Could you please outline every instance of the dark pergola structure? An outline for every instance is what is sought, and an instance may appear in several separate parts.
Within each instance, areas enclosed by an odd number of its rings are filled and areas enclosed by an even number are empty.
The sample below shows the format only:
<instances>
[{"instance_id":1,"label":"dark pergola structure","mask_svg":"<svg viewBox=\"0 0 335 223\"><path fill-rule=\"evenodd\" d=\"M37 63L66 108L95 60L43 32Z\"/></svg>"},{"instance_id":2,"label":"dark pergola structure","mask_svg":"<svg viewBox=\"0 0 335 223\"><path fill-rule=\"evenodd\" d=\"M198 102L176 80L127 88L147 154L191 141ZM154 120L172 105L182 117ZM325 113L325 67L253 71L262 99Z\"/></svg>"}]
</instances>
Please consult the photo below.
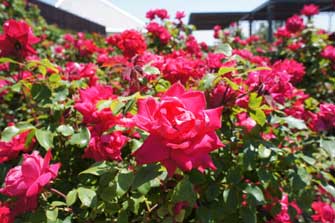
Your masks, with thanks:
<instances>
[{"instance_id":1,"label":"dark pergola structure","mask_svg":"<svg viewBox=\"0 0 335 223\"><path fill-rule=\"evenodd\" d=\"M250 36L252 33L252 25L253 21L268 20L268 31L269 41L272 41L273 35L273 26L272 22L275 20L283 21L285 20L294 14L299 13L305 4L314 4L319 6L321 12L328 12L335 11L335 0L269 0L255 9L249 12L240 12L202 13L191 13L189 21L189 24L192 24L196 26L198 30L208 30L213 29L214 25L219 25L222 27L228 27L232 22L245 21L249 21L249 30Z\"/></svg>"}]
</instances>

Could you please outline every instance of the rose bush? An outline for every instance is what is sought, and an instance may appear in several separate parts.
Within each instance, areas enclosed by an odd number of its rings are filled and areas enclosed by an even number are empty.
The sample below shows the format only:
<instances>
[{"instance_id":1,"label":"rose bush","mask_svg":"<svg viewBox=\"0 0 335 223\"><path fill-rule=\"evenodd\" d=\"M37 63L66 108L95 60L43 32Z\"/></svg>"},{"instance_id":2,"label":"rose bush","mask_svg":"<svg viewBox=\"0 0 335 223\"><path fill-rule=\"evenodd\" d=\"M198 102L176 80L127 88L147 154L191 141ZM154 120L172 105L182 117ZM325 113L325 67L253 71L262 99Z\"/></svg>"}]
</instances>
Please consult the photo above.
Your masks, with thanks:
<instances>
[{"instance_id":1,"label":"rose bush","mask_svg":"<svg viewBox=\"0 0 335 223\"><path fill-rule=\"evenodd\" d=\"M288 19L286 25L277 30L275 43L268 43L259 35L244 39L235 25L229 30L223 30L218 26L213 27L217 43L211 46L198 42L192 34L193 27L183 24L184 13L178 11L174 19L165 9L150 10L146 16L149 20L146 33L130 30L104 37L97 34L69 33L46 24L39 15L36 7L22 0L9 0L0 2L0 20L3 25L0 36L0 120L1 135L0 144L0 223L25 222L46 222L50 223L89 222L241 222L249 223L334 222L335 184L334 160L335 154L334 41L331 34L313 27L313 16L320 10L314 5L306 5L299 14Z\"/></svg>"}]
</instances>

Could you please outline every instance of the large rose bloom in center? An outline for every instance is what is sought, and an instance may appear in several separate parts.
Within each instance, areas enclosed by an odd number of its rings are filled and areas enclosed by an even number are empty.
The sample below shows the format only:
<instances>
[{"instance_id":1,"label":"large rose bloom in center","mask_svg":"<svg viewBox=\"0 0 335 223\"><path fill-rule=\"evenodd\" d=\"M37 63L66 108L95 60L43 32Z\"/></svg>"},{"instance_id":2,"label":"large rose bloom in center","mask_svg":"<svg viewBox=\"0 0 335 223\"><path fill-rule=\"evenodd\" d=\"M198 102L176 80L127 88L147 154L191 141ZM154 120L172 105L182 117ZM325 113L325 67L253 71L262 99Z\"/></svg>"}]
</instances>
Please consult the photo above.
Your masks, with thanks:
<instances>
[{"instance_id":1,"label":"large rose bloom in center","mask_svg":"<svg viewBox=\"0 0 335 223\"><path fill-rule=\"evenodd\" d=\"M138 107L138 113L134 118L136 125L140 128L150 133L150 134L143 144L134 154L138 163L141 164L160 162L167 168L169 175L173 175L177 167L185 171L195 168L202 171L206 168L216 169L208 153L218 148L223 146L220 140L214 130L221 127L221 119L222 107L206 110L206 101L203 92L197 91L186 91L184 87L178 82L173 85L158 101L151 97L145 99L139 100Z\"/></svg>"}]
</instances>

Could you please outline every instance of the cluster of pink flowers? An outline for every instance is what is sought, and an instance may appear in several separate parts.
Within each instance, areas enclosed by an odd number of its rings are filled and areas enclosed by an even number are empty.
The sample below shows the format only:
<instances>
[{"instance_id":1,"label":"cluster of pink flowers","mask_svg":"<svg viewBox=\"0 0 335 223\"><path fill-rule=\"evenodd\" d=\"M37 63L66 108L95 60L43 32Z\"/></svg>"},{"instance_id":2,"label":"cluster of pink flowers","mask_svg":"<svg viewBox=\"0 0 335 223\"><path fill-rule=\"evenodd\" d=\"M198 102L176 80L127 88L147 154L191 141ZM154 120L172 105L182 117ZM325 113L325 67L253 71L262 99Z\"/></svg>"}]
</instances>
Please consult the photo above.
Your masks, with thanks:
<instances>
[{"instance_id":1,"label":"cluster of pink flowers","mask_svg":"<svg viewBox=\"0 0 335 223\"><path fill-rule=\"evenodd\" d=\"M108 43L114 46L117 46L122 52L125 57L132 58L133 56L142 54L146 49L146 44L144 39L142 35L138 32L134 30L126 30L120 34L116 34L109 37L107 40Z\"/></svg>"},{"instance_id":2,"label":"cluster of pink flowers","mask_svg":"<svg viewBox=\"0 0 335 223\"><path fill-rule=\"evenodd\" d=\"M166 9L157 9L153 10L149 10L146 14L146 18L151 19L149 20L154 20L156 17L162 19L160 20L168 19L169 17L168 13ZM180 12L178 17L182 17L181 16Z\"/></svg>"},{"instance_id":3,"label":"cluster of pink flowers","mask_svg":"<svg viewBox=\"0 0 335 223\"><path fill-rule=\"evenodd\" d=\"M63 36L64 42L64 47L67 49L73 48L77 50L80 56L84 57L86 56L90 56L92 55L100 49L96 46L96 45L92 39L88 39L86 38L84 33L78 33L76 37L70 34L66 34Z\"/></svg>"},{"instance_id":4,"label":"cluster of pink flowers","mask_svg":"<svg viewBox=\"0 0 335 223\"><path fill-rule=\"evenodd\" d=\"M204 75L206 70L205 71L204 61L200 60L178 55L169 55L171 56L166 56L163 61L160 61L153 64L158 67L161 71L163 76L172 83L174 83L180 81L184 83L188 82L191 79L199 79Z\"/></svg>"},{"instance_id":5,"label":"cluster of pink flowers","mask_svg":"<svg viewBox=\"0 0 335 223\"><path fill-rule=\"evenodd\" d=\"M320 109L318 113L314 116L314 120L313 125L315 130L318 131L335 131L335 115L334 117L335 111L335 106L334 104L326 103L322 103L324 104L320 104Z\"/></svg>"},{"instance_id":6,"label":"cluster of pink flowers","mask_svg":"<svg viewBox=\"0 0 335 223\"><path fill-rule=\"evenodd\" d=\"M323 50L321 54L321 56L332 61L335 61L335 47L330 45L329 45L327 46L323 49Z\"/></svg>"},{"instance_id":7,"label":"cluster of pink flowers","mask_svg":"<svg viewBox=\"0 0 335 223\"><path fill-rule=\"evenodd\" d=\"M166 44L170 41L171 37L171 35L167 29L163 26L155 22L150 22L146 27L147 30L155 37L159 39L162 44Z\"/></svg>"},{"instance_id":8,"label":"cluster of pink flowers","mask_svg":"<svg viewBox=\"0 0 335 223\"><path fill-rule=\"evenodd\" d=\"M272 67L275 71L287 73L290 77L290 81L293 83L298 83L302 81L305 74L305 69L304 65L292 59L286 59L282 61L277 61Z\"/></svg>"},{"instance_id":9,"label":"cluster of pink flowers","mask_svg":"<svg viewBox=\"0 0 335 223\"><path fill-rule=\"evenodd\" d=\"M173 175L177 167L185 171L189 171L194 168L196 168L202 171L206 168L216 169L208 153L223 146L214 130L221 127L221 117L222 107L206 110L206 102L203 92L190 90L188 92L180 83L176 83L160 97L160 102L151 97L139 101L138 106L138 114L134 117L134 121L138 127L150 133L150 134L143 144L134 154L138 163L141 164L160 162L167 168L169 175Z\"/></svg>"},{"instance_id":10,"label":"cluster of pink flowers","mask_svg":"<svg viewBox=\"0 0 335 223\"><path fill-rule=\"evenodd\" d=\"M82 114L84 118L84 122L87 124L91 134L91 138L88 146L85 150L84 157L87 158L91 158L97 161L110 160L121 160L121 148L125 145L127 141L127 137L123 135L121 131L114 131L111 133L106 133L107 130L120 123L120 116L114 116L112 110L109 108L98 109L98 103L104 100L116 99L116 95L113 94L113 88L106 86L97 85L80 91L80 99L76 103L74 107Z\"/></svg>"},{"instance_id":11,"label":"cluster of pink flowers","mask_svg":"<svg viewBox=\"0 0 335 223\"><path fill-rule=\"evenodd\" d=\"M281 209L280 213L279 213L271 220L267 223L293 223L293 221L291 221L291 218L289 214L289 209L290 207L294 209L296 212L297 213L296 216L298 216L302 214L302 211L294 201L290 202L287 194L283 194L282 197L282 199L280 201Z\"/></svg>"},{"instance_id":12,"label":"cluster of pink flowers","mask_svg":"<svg viewBox=\"0 0 335 223\"><path fill-rule=\"evenodd\" d=\"M83 78L88 78L89 80L90 85L95 85L98 79L98 78L96 75L96 70L97 70L96 66L92 63L86 64L82 64L74 62L67 62L65 66L64 75L65 73L64 77L68 80L72 81L75 80L79 80Z\"/></svg>"}]
</instances>

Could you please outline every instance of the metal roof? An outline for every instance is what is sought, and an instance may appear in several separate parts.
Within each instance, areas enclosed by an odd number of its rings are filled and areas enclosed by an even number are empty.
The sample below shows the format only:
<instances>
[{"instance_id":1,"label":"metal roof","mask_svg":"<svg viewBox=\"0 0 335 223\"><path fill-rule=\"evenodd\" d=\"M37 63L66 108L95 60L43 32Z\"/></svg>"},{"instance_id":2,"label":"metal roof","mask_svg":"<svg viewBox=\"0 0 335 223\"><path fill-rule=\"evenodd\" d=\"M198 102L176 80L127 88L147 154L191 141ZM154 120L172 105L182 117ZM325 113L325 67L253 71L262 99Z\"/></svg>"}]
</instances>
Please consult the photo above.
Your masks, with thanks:
<instances>
[{"instance_id":1,"label":"metal roof","mask_svg":"<svg viewBox=\"0 0 335 223\"><path fill-rule=\"evenodd\" d=\"M335 0L269 0L253 10L249 12L233 12L211 13L191 13L189 23L195 25L198 30L208 30L212 29L216 25L220 25L223 27L227 27L232 22L242 20L267 20L270 18L273 20L285 20L294 14L299 13L305 4L310 4L312 3L319 6L321 12L325 12L334 11L335 7Z\"/></svg>"},{"instance_id":2,"label":"metal roof","mask_svg":"<svg viewBox=\"0 0 335 223\"><path fill-rule=\"evenodd\" d=\"M116 6L107 0L58 0L55 4L55 8L59 8L94 22L106 27L106 32L119 32L123 31L127 29L141 29L144 27L145 23L139 19L133 16L121 9Z\"/></svg>"},{"instance_id":3,"label":"metal roof","mask_svg":"<svg viewBox=\"0 0 335 223\"><path fill-rule=\"evenodd\" d=\"M29 0L29 2L38 6L40 10L40 12L42 16L49 24L55 24L61 28L66 29L67 29L79 32L94 32L102 34L106 34L106 28L103 26L94 22L88 20L79 16L55 7L51 5L38 0Z\"/></svg>"},{"instance_id":4,"label":"metal roof","mask_svg":"<svg viewBox=\"0 0 335 223\"><path fill-rule=\"evenodd\" d=\"M241 19L249 14L249 12L226 12L224 13L191 13L189 21L189 24L192 24L196 26L197 30L202 30L211 29L216 25L220 25L221 27L225 27L229 26L232 22L235 22Z\"/></svg>"},{"instance_id":5,"label":"metal roof","mask_svg":"<svg viewBox=\"0 0 335 223\"><path fill-rule=\"evenodd\" d=\"M133 29L140 30L144 28L145 24L144 22L116 6L107 0L34 0L30 0L31 2L36 4L40 7L42 16L50 23L56 24L63 28L71 29L77 31L97 32L104 33L116 33L121 32L127 29ZM101 31L101 27L103 27L103 31ZM93 26L97 26L94 29Z\"/></svg>"}]
</instances>

